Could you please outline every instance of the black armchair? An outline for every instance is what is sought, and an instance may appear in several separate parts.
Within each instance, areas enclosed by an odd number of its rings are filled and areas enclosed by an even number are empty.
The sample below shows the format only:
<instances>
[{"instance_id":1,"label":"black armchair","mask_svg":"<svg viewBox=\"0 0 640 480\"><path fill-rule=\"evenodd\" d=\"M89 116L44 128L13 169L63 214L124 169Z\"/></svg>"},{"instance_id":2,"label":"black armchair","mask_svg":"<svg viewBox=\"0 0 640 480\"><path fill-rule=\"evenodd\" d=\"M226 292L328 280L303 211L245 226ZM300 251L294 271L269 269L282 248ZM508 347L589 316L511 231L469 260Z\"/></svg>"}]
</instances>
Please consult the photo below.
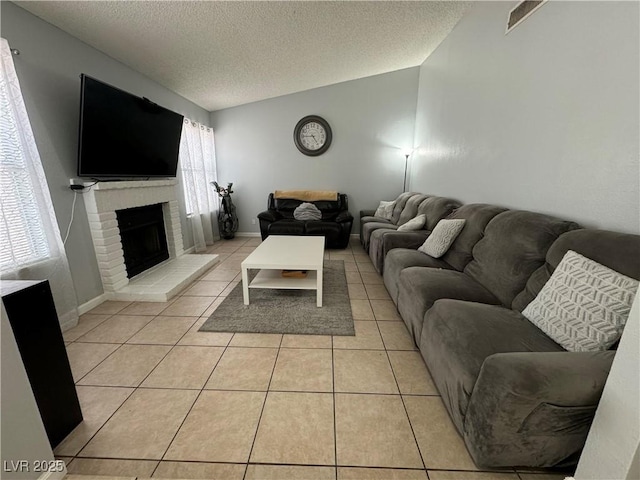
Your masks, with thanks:
<instances>
[{"instance_id":1,"label":"black armchair","mask_svg":"<svg viewBox=\"0 0 640 480\"><path fill-rule=\"evenodd\" d=\"M347 247L354 219L348 210L348 199L346 194L339 194L336 201L310 201L322 212L322 219L301 221L294 218L294 211L304 200L275 198L272 192L268 198L268 209L258 215L262 239L266 239L270 235L297 235L324 236L326 248L342 249Z\"/></svg>"}]
</instances>

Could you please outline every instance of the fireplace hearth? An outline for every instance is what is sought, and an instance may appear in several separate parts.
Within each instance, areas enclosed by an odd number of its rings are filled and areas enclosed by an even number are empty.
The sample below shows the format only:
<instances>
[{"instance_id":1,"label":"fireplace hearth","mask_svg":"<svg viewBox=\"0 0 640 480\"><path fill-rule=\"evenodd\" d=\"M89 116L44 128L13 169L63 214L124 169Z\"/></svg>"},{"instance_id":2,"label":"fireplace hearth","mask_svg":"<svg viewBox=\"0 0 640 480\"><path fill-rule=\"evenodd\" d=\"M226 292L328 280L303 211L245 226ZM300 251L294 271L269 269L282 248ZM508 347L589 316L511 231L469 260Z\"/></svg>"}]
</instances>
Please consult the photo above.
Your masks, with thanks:
<instances>
[{"instance_id":1,"label":"fireplace hearth","mask_svg":"<svg viewBox=\"0 0 640 480\"><path fill-rule=\"evenodd\" d=\"M218 261L218 255L188 254L184 252L176 179L158 179L153 180L119 181L94 183L86 183L87 191L83 196L104 292L102 299L121 301L143 301L166 302L187 286ZM132 239L127 233L128 225L120 226L121 212L131 210L136 213L140 207L149 207L157 213L140 215L140 223L145 224L140 232L132 231ZM136 271L137 267L131 265L130 259L125 264L125 252L136 259L132 263L138 263L148 270ZM139 260L148 255L148 260ZM166 248L168 257L164 252Z\"/></svg>"},{"instance_id":2,"label":"fireplace hearth","mask_svg":"<svg viewBox=\"0 0 640 480\"><path fill-rule=\"evenodd\" d=\"M168 259L169 254L164 223L163 209L162 204L151 205L115 211L121 238L127 277L131 278Z\"/></svg>"}]
</instances>

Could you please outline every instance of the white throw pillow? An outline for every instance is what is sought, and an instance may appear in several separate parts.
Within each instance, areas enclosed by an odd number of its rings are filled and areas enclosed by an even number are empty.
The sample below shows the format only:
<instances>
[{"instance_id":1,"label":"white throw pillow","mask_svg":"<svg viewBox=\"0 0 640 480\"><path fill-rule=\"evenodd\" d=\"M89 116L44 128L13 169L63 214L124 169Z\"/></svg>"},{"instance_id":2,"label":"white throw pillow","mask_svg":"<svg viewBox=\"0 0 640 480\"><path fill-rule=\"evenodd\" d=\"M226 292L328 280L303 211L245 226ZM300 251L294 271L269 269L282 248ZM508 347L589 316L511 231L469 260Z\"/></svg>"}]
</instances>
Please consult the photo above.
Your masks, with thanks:
<instances>
[{"instance_id":1,"label":"white throw pillow","mask_svg":"<svg viewBox=\"0 0 640 480\"><path fill-rule=\"evenodd\" d=\"M376 217L384 218L385 219L390 220L392 219L394 204L395 206L395 201L381 201L374 215Z\"/></svg>"},{"instance_id":2,"label":"white throw pillow","mask_svg":"<svg viewBox=\"0 0 640 480\"><path fill-rule=\"evenodd\" d=\"M438 222L436 226L423 244L418 250L435 258L439 258L445 254L464 227L465 219L443 219Z\"/></svg>"},{"instance_id":3,"label":"white throw pillow","mask_svg":"<svg viewBox=\"0 0 640 480\"><path fill-rule=\"evenodd\" d=\"M573 251L569 250L534 300L523 310L522 314L551 338L567 350L574 352L590 352L607 350L620 338L638 287L638 281L621 274Z\"/></svg>"},{"instance_id":4,"label":"white throw pillow","mask_svg":"<svg viewBox=\"0 0 640 480\"><path fill-rule=\"evenodd\" d=\"M423 228L426 222L426 214L420 214L397 228L397 231L410 231L419 230Z\"/></svg>"}]
</instances>

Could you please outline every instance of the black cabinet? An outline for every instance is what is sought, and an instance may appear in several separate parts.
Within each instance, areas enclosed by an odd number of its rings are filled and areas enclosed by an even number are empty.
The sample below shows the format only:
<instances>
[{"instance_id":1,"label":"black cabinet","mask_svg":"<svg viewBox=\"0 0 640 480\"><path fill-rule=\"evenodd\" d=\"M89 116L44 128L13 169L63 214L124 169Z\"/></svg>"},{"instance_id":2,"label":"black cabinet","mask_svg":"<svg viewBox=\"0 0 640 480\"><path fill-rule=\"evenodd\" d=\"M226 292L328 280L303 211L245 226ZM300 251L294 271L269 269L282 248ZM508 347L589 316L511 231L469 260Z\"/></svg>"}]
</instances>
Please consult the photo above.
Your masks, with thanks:
<instances>
[{"instance_id":1,"label":"black cabinet","mask_svg":"<svg viewBox=\"0 0 640 480\"><path fill-rule=\"evenodd\" d=\"M1 281L0 290L6 313L14 335L50 443L53 449L82 421L82 415L58 319L48 281Z\"/></svg>"}]
</instances>

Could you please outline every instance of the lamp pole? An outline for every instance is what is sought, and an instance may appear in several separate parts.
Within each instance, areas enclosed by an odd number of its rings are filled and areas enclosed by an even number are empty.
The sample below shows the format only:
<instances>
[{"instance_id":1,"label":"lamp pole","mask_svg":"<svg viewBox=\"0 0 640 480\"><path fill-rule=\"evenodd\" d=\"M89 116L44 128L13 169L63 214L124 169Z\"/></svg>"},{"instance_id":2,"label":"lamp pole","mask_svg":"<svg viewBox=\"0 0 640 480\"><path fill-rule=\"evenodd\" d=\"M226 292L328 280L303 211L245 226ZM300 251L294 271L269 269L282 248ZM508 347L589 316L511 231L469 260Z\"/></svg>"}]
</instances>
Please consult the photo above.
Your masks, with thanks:
<instances>
[{"instance_id":1,"label":"lamp pole","mask_svg":"<svg viewBox=\"0 0 640 480\"><path fill-rule=\"evenodd\" d=\"M404 174L403 189L403 193L406 192L406 185L407 173L408 159L410 154L409 153L405 153L405 169Z\"/></svg>"}]
</instances>

